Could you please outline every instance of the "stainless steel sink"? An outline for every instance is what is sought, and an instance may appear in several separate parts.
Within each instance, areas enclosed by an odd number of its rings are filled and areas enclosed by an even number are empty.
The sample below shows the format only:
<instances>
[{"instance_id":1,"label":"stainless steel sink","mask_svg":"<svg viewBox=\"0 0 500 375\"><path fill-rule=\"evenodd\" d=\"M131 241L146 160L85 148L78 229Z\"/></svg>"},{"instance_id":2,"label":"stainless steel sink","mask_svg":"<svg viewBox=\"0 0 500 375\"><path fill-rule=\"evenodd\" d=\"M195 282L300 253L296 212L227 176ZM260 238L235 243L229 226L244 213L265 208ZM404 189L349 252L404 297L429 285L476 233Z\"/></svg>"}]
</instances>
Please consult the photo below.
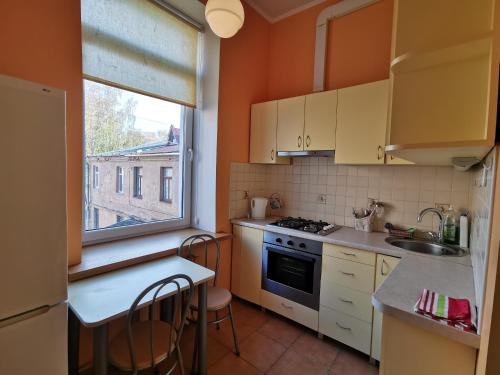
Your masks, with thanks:
<instances>
[{"instance_id":1,"label":"stainless steel sink","mask_svg":"<svg viewBox=\"0 0 500 375\"><path fill-rule=\"evenodd\" d=\"M440 256L453 256L460 257L466 255L466 251L462 248L450 245L445 244L441 244L429 241L424 240L412 239L405 239L394 237L387 237L385 241L391 245L407 250L420 253L433 255Z\"/></svg>"}]
</instances>

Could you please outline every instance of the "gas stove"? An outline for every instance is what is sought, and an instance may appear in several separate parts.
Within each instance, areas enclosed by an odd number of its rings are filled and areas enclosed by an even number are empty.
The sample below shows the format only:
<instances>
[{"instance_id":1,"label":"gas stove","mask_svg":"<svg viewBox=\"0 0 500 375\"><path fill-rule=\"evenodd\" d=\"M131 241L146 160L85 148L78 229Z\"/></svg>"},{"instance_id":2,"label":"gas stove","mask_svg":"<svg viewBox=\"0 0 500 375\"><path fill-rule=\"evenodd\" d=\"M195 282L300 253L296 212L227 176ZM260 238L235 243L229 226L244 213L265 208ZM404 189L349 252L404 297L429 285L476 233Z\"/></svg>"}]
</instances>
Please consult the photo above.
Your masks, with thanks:
<instances>
[{"instance_id":1,"label":"gas stove","mask_svg":"<svg viewBox=\"0 0 500 375\"><path fill-rule=\"evenodd\" d=\"M338 230L342 226L327 223L327 222L304 219L300 217L296 218L290 217L286 217L288 218L283 218L275 222L268 224L274 226L296 230L304 232L312 233L322 235L326 235Z\"/></svg>"}]
</instances>

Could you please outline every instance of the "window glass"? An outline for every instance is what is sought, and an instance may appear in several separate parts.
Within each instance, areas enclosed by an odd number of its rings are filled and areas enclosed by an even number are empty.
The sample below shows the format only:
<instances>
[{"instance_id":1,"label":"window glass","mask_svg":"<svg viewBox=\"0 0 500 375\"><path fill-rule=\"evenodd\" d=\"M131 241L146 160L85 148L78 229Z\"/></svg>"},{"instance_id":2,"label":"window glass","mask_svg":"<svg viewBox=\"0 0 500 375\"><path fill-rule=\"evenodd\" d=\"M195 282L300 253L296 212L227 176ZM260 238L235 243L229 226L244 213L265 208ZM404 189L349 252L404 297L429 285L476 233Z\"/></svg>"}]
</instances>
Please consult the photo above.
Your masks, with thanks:
<instances>
[{"instance_id":1,"label":"window glass","mask_svg":"<svg viewBox=\"0 0 500 375\"><path fill-rule=\"evenodd\" d=\"M186 110L183 106L155 98L91 81L85 80L84 84L85 104L85 192L85 232L164 222L174 222L184 218L184 195L185 181L190 177L185 175L183 152L185 148ZM94 189L86 188L91 185Z\"/></svg>"}]
</instances>

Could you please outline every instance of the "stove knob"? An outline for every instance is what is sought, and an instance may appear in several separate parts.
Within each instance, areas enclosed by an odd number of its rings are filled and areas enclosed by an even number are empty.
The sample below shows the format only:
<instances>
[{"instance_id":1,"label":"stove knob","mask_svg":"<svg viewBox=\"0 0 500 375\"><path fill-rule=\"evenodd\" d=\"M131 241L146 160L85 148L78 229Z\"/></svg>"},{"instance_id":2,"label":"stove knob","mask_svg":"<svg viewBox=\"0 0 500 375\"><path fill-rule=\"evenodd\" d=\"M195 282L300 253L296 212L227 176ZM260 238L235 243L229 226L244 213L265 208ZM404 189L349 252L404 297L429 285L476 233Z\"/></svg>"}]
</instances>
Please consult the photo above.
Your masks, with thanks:
<instances>
[{"instance_id":1,"label":"stove knob","mask_svg":"<svg viewBox=\"0 0 500 375\"><path fill-rule=\"evenodd\" d=\"M299 246L301 248L306 248L306 244L304 243L300 243Z\"/></svg>"},{"instance_id":2,"label":"stove knob","mask_svg":"<svg viewBox=\"0 0 500 375\"><path fill-rule=\"evenodd\" d=\"M290 240L288 240L287 243L287 245L292 246L294 245L294 242Z\"/></svg>"},{"instance_id":3,"label":"stove knob","mask_svg":"<svg viewBox=\"0 0 500 375\"><path fill-rule=\"evenodd\" d=\"M276 240L276 242L281 244L282 243L282 239L280 238L276 238L275 242Z\"/></svg>"}]
</instances>

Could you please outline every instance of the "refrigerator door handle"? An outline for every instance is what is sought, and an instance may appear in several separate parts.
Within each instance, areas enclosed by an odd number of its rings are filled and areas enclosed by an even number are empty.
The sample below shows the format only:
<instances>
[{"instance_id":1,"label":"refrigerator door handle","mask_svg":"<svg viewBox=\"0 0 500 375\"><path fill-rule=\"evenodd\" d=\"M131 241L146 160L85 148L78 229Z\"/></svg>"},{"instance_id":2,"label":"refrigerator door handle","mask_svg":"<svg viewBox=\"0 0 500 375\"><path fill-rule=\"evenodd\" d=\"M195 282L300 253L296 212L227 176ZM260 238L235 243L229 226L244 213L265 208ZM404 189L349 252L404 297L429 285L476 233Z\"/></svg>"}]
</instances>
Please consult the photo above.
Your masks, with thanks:
<instances>
[{"instance_id":1,"label":"refrigerator door handle","mask_svg":"<svg viewBox=\"0 0 500 375\"><path fill-rule=\"evenodd\" d=\"M20 322L43 314L48 312L50 308L50 306L49 305L45 305L32 310L31 310L27 312L10 317L0 320L0 329Z\"/></svg>"}]
</instances>

